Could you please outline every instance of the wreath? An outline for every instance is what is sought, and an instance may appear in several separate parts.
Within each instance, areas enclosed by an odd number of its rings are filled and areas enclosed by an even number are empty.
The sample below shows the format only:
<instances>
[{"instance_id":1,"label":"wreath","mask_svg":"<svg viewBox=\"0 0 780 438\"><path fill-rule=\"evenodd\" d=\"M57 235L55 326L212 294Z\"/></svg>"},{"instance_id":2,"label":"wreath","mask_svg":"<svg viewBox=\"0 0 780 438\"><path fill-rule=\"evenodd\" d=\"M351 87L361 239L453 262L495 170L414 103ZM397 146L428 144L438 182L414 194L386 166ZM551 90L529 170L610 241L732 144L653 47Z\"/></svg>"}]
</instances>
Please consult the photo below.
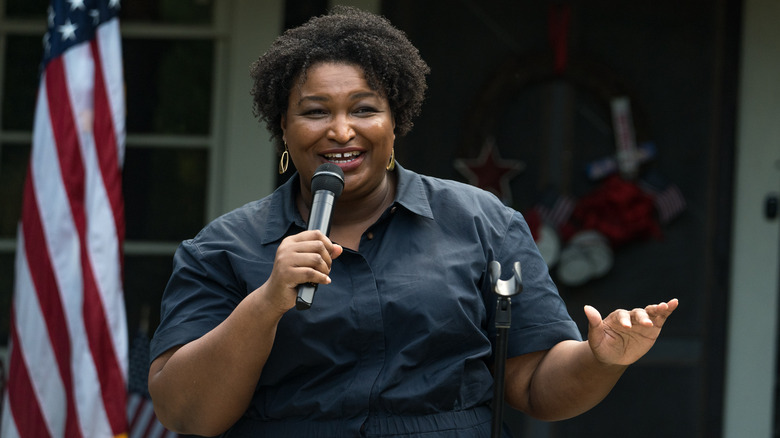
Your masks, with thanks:
<instances>
[{"instance_id":1,"label":"wreath","mask_svg":"<svg viewBox=\"0 0 780 438\"><path fill-rule=\"evenodd\" d=\"M630 88L608 69L594 62L569 57L558 33L566 27L550 22L552 53L533 54L509 61L479 94L464 130L454 167L471 184L493 192L505 203L522 212L542 255L559 282L575 287L608 274L620 249L631 243L662 237L662 229L685 210L685 199L677 186L666 181L653 165L653 159L658 153L639 104L631 96Z\"/></svg>"}]
</instances>

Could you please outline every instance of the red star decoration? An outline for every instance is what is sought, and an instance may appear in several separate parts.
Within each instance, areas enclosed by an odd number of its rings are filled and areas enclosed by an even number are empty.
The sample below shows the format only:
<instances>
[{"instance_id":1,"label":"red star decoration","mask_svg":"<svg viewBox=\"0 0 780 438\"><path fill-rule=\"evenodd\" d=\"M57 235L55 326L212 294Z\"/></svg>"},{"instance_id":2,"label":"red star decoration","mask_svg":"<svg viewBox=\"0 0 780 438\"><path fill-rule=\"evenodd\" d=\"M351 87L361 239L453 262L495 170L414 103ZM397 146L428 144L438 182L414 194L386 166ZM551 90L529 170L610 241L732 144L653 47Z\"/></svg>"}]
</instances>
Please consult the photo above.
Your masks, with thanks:
<instances>
[{"instance_id":1,"label":"red star decoration","mask_svg":"<svg viewBox=\"0 0 780 438\"><path fill-rule=\"evenodd\" d=\"M478 158L474 159L455 159L454 164L455 168L468 179L470 184L492 192L500 198L504 203L509 204L513 201L509 181L524 169L526 164L521 161L501 158L497 147L493 139L489 139L484 143Z\"/></svg>"}]
</instances>

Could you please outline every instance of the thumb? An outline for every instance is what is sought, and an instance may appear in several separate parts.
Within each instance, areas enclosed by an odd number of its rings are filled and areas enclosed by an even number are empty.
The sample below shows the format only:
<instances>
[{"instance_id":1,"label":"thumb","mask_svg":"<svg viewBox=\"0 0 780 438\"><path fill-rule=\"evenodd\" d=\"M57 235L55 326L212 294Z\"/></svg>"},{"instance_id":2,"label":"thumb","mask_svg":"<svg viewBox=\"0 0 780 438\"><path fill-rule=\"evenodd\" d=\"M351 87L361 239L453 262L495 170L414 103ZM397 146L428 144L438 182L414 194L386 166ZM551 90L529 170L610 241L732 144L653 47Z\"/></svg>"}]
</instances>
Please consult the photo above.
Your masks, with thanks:
<instances>
[{"instance_id":1,"label":"thumb","mask_svg":"<svg viewBox=\"0 0 780 438\"><path fill-rule=\"evenodd\" d=\"M587 304L584 308L584 312L588 320L589 326L592 329L600 326L602 322L602 318L600 313L593 307Z\"/></svg>"},{"instance_id":2,"label":"thumb","mask_svg":"<svg viewBox=\"0 0 780 438\"><path fill-rule=\"evenodd\" d=\"M341 255L343 251L343 247L341 245L335 244L334 243L333 249L331 253L331 258L334 259Z\"/></svg>"}]
</instances>

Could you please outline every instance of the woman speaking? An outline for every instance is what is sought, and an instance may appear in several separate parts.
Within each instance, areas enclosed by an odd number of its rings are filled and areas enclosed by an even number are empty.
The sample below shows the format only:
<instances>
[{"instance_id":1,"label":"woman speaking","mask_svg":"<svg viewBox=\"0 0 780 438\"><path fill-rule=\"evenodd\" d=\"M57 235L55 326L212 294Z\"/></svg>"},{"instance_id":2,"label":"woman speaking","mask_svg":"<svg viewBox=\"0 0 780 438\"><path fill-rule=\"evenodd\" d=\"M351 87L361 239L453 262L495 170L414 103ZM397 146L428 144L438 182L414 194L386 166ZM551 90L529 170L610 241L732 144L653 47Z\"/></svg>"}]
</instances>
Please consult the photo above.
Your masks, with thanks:
<instances>
[{"instance_id":1,"label":"woman speaking","mask_svg":"<svg viewBox=\"0 0 780 438\"><path fill-rule=\"evenodd\" d=\"M406 36L382 17L351 8L341 7L282 34L252 67L254 109L279 146L281 173L293 162L297 172L271 195L226 214L180 245L174 257L174 269L163 298L160 323L152 342L149 387L159 419L170 429L186 434L264 437L490 437L496 302L488 277L488 265L495 260L508 267L518 260L522 266L524 291L512 299L512 322L506 365L505 399L512 407L542 420L558 420L578 415L602 401L627 367L648 352L678 300L610 313L605 319L592 307L584 308L589 324L587 341L582 341L536 247L523 216L486 191L464 184L417 174L395 161L394 140L409 132L424 98L428 68ZM344 189L335 202L328 231L308 228L313 199L312 179L319 167L327 162L343 171ZM295 309L300 284L319 285L309 310Z\"/></svg>"}]
</instances>

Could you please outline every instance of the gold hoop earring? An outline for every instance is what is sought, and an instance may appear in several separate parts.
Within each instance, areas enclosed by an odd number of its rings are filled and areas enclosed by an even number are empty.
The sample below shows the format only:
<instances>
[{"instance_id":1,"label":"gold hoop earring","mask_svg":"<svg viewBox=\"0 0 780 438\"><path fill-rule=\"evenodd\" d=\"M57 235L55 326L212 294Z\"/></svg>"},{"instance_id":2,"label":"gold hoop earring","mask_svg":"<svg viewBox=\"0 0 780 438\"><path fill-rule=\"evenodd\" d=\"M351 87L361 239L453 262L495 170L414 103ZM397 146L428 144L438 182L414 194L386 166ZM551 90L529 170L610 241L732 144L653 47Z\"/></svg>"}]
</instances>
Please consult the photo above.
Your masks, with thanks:
<instances>
[{"instance_id":1,"label":"gold hoop earring","mask_svg":"<svg viewBox=\"0 0 780 438\"><path fill-rule=\"evenodd\" d=\"M286 143L285 141L284 147L285 145L285 149L282 154L280 159L278 171L280 175L285 173L287 171L289 163L289 155L288 148Z\"/></svg>"},{"instance_id":2,"label":"gold hoop earring","mask_svg":"<svg viewBox=\"0 0 780 438\"><path fill-rule=\"evenodd\" d=\"M394 151L394 147L391 151L391 153L389 161L386 167L387 170L389 171L393 171L395 167Z\"/></svg>"}]
</instances>

